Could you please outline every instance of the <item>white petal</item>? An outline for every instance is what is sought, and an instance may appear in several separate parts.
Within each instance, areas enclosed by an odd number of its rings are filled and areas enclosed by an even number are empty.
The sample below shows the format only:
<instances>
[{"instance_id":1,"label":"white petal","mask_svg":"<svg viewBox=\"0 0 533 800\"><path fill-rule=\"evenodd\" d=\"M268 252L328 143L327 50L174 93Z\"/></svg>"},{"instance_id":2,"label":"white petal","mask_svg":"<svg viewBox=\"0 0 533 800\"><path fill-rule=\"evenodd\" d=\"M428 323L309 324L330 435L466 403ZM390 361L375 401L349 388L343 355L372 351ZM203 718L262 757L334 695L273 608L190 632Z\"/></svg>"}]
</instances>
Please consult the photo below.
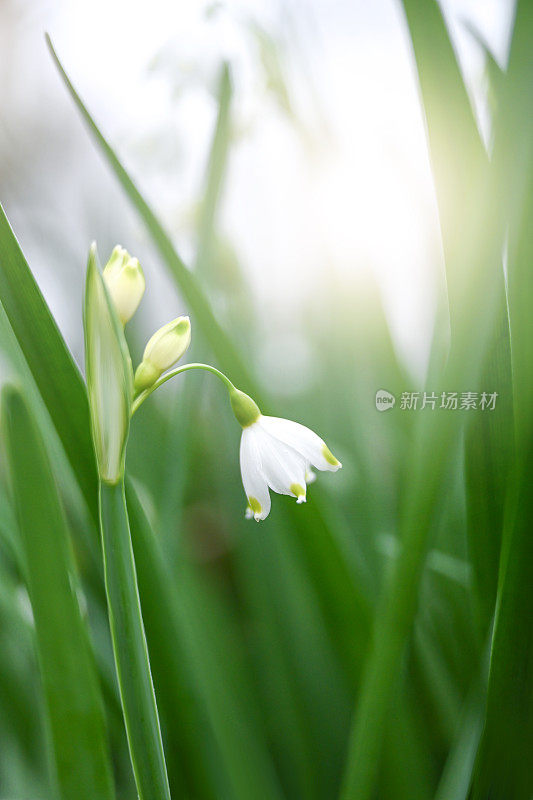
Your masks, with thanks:
<instances>
[{"instance_id":1,"label":"white petal","mask_svg":"<svg viewBox=\"0 0 533 800\"><path fill-rule=\"evenodd\" d=\"M317 477L315 473L311 470L309 465L306 466L305 480L308 485L315 482Z\"/></svg>"},{"instance_id":2,"label":"white petal","mask_svg":"<svg viewBox=\"0 0 533 800\"><path fill-rule=\"evenodd\" d=\"M277 493L297 496L300 502L305 501L305 475L306 463L304 458L292 448L270 435L268 431L262 428L261 422L263 417L258 420L255 436L261 454L261 468L263 475L271 489Z\"/></svg>"},{"instance_id":3,"label":"white petal","mask_svg":"<svg viewBox=\"0 0 533 800\"><path fill-rule=\"evenodd\" d=\"M258 521L266 518L270 510L271 504L267 481L263 475L261 455L257 439L257 422L250 426L243 429L241 438L240 451L240 462L242 481L249 505L254 513L254 518Z\"/></svg>"},{"instance_id":4,"label":"white petal","mask_svg":"<svg viewBox=\"0 0 533 800\"><path fill-rule=\"evenodd\" d=\"M342 465L332 455L323 440L316 434L308 428L298 423L281 418L262 416L260 421L263 428L269 432L272 436L295 450L309 463L320 470L337 471Z\"/></svg>"}]
</instances>

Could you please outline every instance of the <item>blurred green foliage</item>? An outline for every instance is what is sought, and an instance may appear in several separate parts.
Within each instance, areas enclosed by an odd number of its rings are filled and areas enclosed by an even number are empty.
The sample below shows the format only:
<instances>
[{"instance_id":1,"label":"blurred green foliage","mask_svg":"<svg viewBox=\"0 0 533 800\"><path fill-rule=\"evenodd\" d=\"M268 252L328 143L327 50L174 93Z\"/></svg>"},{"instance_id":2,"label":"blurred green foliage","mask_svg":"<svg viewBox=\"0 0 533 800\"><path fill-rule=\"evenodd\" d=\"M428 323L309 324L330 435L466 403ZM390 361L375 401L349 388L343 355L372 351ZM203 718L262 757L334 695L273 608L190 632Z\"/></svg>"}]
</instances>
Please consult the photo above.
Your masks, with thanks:
<instances>
[{"instance_id":1,"label":"blurred green foliage","mask_svg":"<svg viewBox=\"0 0 533 800\"><path fill-rule=\"evenodd\" d=\"M127 464L127 494L140 595L173 798L334 798L525 800L533 795L532 583L532 505L529 485L533 447L532 275L530 227L533 191L533 81L532 68L533 10L527 0L518 1L508 71L496 73L490 153L483 144L438 4L404 0L428 131L445 258L451 337L445 352L442 329L436 328L426 390L499 392L495 411L400 410L401 392L418 388L396 355L377 290L368 282L339 280L332 270L301 310L313 366L311 379L283 398L262 383L252 357L257 339L244 272L217 227L217 209L231 143L231 79L227 64L221 67L218 116L198 219L197 259L190 271L66 77L67 86L115 175L150 233L191 315L195 355L209 356L268 411L303 422L324 435L345 466L337 476L321 475L304 508L277 497L268 520L258 526L244 520L244 498L238 470L238 431L221 387L204 376L186 375L143 406L133 421ZM0 219L0 359L19 389L4 393L0 507L0 796L19 798L106 796L91 775L91 758L104 759L101 775L112 771L118 798L135 796L109 637L97 527L97 487L83 380L46 305L3 213ZM90 704L92 725L103 702L107 729L99 745L74 698ZM62 758L67 742L69 758L78 759L85 786L72 789ZM374 392L382 387L396 395L396 408L377 413ZM260 41L275 81L281 69L270 42ZM36 553L50 537L40 573ZM65 686L57 706L49 686ZM72 682L72 669L79 669L79 687Z\"/></svg>"}]
</instances>

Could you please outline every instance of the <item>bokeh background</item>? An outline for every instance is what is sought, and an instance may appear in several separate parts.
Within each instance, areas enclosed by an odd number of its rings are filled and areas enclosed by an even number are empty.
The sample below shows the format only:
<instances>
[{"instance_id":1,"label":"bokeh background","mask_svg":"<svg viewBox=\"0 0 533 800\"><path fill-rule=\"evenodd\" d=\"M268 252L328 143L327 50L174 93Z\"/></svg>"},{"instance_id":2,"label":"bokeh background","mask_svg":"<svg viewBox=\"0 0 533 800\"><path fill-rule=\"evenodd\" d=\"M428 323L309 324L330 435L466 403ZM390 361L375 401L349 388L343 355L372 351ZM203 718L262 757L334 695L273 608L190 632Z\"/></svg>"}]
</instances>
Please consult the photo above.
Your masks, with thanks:
<instances>
[{"instance_id":1,"label":"bokeh background","mask_svg":"<svg viewBox=\"0 0 533 800\"><path fill-rule=\"evenodd\" d=\"M139 256L149 278L142 319L148 328L174 314L177 301L139 225L81 125L51 65L42 34L48 30L67 69L95 117L158 212L189 265L197 250L198 211L204 194L208 159L217 113L217 82L223 60L230 65L233 89L229 151L217 211L217 231L249 284L251 308L266 332L254 349L259 369L280 391L295 392L311 380L311 355L302 336L301 308L320 295L324 280L334 279L360 293L376 283L400 354L420 378L429 350L437 293L444 289L437 214L411 45L400 5L392 0L373 2L189 2L184 8L163 0L151 4L111 2L39 3L5 0L1 3L2 198L55 315L78 356L81 352L80 299L87 242L96 239L104 255L118 240ZM482 129L488 135L486 63L476 32L502 65L506 59L514 4L500 0L457 0L441 4Z\"/></svg>"},{"instance_id":2,"label":"bokeh background","mask_svg":"<svg viewBox=\"0 0 533 800\"><path fill-rule=\"evenodd\" d=\"M141 596L173 796L196 798L334 798L342 786L351 723L383 589L401 554L399 517L418 412L375 410L375 392L384 388L396 394L423 388L431 352L449 348L450 328L441 225L414 56L402 3L307 0L204 3L0 0L0 199L31 268L77 364L83 372L82 296L88 247L96 239L102 263L118 242L140 259L147 281L146 297L126 333L135 364L152 332L178 314L191 313L193 337L189 360L215 361L201 318L196 317L73 105L47 50L43 32L49 31L63 65L94 118L166 229L237 349L270 413L300 421L318 432L344 464L341 473L320 475L303 509L286 497L273 497L272 513L261 525L244 520L245 501L238 466L239 432L221 386L209 376L190 374L164 385L135 416L126 466L166 569L152 573L137 551ZM487 546L493 560L484 586L468 539L472 494L461 439L445 470L436 456L440 485L418 595L418 611L401 664L394 673L391 705L379 727L379 769L373 791L377 799L467 798L484 721L489 635L494 613L502 507L476 527L481 552L491 520L498 529ZM0 618L0 797L33 800L55 797L38 666L34 651L32 610L13 540L17 537L4 462L0 462L1 599ZM72 535L81 602L100 676L118 797L134 796L110 646L97 538L77 482L0 305L0 384L14 379L23 385L44 432ZM492 147L498 82L508 58L515 5L507 0L444 0L440 5L485 146ZM503 496L510 462L502 445L499 482L479 485L478 505ZM512 401L505 371L497 384L479 386L477 373L460 390L499 390L505 409ZM456 230L465 227L458 193Z\"/></svg>"}]
</instances>

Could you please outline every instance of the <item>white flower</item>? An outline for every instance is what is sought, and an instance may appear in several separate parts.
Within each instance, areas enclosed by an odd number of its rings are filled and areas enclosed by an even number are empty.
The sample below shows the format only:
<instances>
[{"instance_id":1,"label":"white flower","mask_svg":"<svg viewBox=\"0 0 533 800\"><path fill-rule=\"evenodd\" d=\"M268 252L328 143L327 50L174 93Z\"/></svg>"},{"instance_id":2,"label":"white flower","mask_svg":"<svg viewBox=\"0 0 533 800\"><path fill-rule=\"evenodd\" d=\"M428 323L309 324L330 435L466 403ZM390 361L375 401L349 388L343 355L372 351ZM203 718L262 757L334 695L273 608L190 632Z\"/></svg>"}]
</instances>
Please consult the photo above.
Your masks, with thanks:
<instances>
[{"instance_id":1,"label":"white flower","mask_svg":"<svg viewBox=\"0 0 533 800\"><path fill-rule=\"evenodd\" d=\"M145 280L143 272L138 260L131 257L127 251L118 244L114 249L109 260L106 265L103 274L107 289L112 299L122 324L125 325L135 313L145 291Z\"/></svg>"},{"instance_id":2,"label":"white flower","mask_svg":"<svg viewBox=\"0 0 533 800\"><path fill-rule=\"evenodd\" d=\"M246 518L254 517L256 521L265 519L270 511L271 504L269 490L296 497L298 504L306 501L306 483L312 482L316 477L310 469L311 465L319 470L337 471L342 465L333 455L322 439L308 428L298 423L283 419L259 414L252 423L243 426L240 450L240 462L242 479L248 502Z\"/></svg>"}]
</instances>

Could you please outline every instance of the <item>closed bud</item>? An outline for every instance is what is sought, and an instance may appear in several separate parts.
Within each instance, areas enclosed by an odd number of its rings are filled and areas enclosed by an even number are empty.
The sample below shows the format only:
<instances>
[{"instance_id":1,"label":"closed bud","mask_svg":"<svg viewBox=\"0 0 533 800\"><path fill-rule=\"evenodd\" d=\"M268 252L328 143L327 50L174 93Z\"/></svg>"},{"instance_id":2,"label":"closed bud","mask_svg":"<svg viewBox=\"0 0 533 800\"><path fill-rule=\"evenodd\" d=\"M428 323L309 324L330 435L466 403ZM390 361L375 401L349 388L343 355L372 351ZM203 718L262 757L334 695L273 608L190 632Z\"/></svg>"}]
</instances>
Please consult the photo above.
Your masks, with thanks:
<instances>
[{"instance_id":1,"label":"closed bud","mask_svg":"<svg viewBox=\"0 0 533 800\"><path fill-rule=\"evenodd\" d=\"M146 345L142 362L136 370L134 388L137 394L151 387L164 371L173 366L183 355L189 346L191 338L191 330L189 317L178 317L155 332Z\"/></svg>"},{"instance_id":2,"label":"closed bud","mask_svg":"<svg viewBox=\"0 0 533 800\"><path fill-rule=\"evenodd\" d=\"M132 395L132 367L123 329L116 314L99 268L95 244L89 253L86 282L84 313L85 353L86 375L92 434L100 479L112 484L119 481L124 472L124 455L129 429Z\"/></svg>"},{"instance_id":3,"label":"closed bud","mask_svg":"<svg viewBox=\"0 0 533 800\"><path fill-rule=\"evenodd\" d=\"M114 249L109 260L106 265L103 274L108 292L112 299L122 324L125 325L133 316L145 291L145 280L143 272L138 260L131 257L125 249L118 245Z\"/></svg>"}]
</instances>

